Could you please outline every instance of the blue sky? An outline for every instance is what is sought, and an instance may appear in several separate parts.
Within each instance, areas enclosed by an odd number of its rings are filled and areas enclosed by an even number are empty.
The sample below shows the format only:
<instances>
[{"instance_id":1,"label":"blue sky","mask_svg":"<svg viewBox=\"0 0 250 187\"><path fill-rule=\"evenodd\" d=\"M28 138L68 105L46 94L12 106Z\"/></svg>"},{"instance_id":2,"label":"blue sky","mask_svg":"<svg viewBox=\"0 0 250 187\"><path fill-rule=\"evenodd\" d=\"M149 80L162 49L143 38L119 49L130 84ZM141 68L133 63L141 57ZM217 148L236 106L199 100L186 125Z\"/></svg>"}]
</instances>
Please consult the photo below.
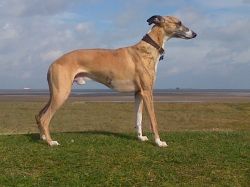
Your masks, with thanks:
<instances>
[{"instance_id":1,"label":"blue sky","mask_svg":"<svg viewBox=\"0 0 250 187\"><path fill-rule=\"evenodd\" d=\"M249 35L250 31L250 0L192 0L188 1L180 0L126 0L76 0L72 1L64 0L0 0L0 89L9 89L14 88L21 89L25 87L36 88L47 88L46 73L49 65L57 58L64 53L79 48L116 48L134 44L139 41L150 28L145 21L153 15L172 15L178 17L187 26L199 34L196 39L186 41L178 39L172 39L167 42L165 47L166 51L165 59L159 63L156 88L221 88L250 89L250 39ZM105 88L91 81L86 86L78 88Z\"/></svg>"}]
</instances>

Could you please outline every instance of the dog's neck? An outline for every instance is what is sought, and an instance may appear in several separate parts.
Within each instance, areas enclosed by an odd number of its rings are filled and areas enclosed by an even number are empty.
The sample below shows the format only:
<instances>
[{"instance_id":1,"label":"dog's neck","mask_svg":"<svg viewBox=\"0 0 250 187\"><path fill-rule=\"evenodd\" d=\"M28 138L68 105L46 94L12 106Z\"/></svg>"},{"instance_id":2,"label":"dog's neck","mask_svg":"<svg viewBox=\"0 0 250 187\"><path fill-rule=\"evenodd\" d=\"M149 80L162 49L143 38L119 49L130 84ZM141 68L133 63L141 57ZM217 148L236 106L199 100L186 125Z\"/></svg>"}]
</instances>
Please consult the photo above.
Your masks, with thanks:
<instances>
[{"instance_id":1,"label":"dog's neck","mask_svg":"<svg viewBox=\"0 0 250 187\"><path fill-rule=\"evenodd\" d=\"M165 42L171 37L166 36L165 32L162 28L155 26L153 26L151 30L148 33L149 36L160 46L164 49L165 45Z\"/></svg>"}]
</instances>

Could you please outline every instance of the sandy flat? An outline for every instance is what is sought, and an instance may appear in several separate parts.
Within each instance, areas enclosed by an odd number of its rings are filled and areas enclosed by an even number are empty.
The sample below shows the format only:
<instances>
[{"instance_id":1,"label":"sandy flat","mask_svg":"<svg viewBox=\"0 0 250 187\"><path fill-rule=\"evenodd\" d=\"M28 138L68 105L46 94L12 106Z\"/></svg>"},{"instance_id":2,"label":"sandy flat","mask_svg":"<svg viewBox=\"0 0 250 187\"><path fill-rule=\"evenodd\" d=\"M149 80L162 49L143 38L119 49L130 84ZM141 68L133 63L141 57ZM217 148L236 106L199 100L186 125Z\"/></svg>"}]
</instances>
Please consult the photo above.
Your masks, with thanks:
<instances>
[{"instance_id":1,"label":"sandy flat","mask_svg":"<svg viewBox=\"0 0 250 187\"><path fill-rule=\"evenodd\" d=\"M154 93L154 101L159 102L250 102L250 91L238 92L200 92L187 92L184 91L180 92L174 92ZM129 93L122 94L116 93L107 93L95 94L91 93L89 94L85 94L79 95L73 94L68 98L72 101L76 101L97 102L133 102L134 98L133 94ZM41 94L37 95L29 94L10 94L12 95L4 94L0 94L0 101L4 102L5 101L45 101L49 98L48 94Z\"/></svg>"}]
</instances>

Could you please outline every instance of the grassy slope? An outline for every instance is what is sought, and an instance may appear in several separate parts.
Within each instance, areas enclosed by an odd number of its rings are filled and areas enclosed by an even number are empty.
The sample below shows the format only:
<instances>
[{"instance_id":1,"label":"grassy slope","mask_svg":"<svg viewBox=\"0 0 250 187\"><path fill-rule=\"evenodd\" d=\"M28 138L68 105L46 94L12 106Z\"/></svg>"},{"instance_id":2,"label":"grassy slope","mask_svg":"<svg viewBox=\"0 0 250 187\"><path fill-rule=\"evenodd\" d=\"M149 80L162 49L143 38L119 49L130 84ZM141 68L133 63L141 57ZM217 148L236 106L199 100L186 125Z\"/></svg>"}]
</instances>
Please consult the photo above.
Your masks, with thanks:
<instances>
[{"instance_id":1,"label":"grassy slope","mask_svg":"<svg viewBox=\"0 0 250 187\"><path fill-rule=\"evenodd\" d=\"M156 103L157 116L161 130L162 138L168 142L169 148L161 149L153 146L152 137L149 143L141 143L136 140L133 131L133 105L125 103L88 103L68 102L56 116L52 123L53 131L88 131L90 132L67 133L57 133L52 135L63 145L56 148L51 148L39 141L38 134L0 136L0 186L111 186L145 186L204 185L248 186L250 175L250 144L250 103L235 104L215 103L193 104L189 103L171 104ZM39 102L2 102L0 106L0 133L23 132L32 132L36 130L33 117L43 104ZM205 132L199 130L228 130L221 132ZM148 127L149 123L147 118L143 125ZM198 130L197 132L185 131L181 130Z\"/></svg>"},{"instance_id":2,"label":"grassy slope","mask_svg":"<svg viewBox=\"0 0 250 187\"><path fill-rule=\"evenodd\" d=\"M165 149L157 148L150 143L142 143L135 141L134 136L130 134L102 133L89 132L87 133L68 133L54 134L55 137L60 140L62 146L55 148L49 148L45 145L37 141L38 135L30 135L0 136L0 163L1 167L0 184L8 186L89 186L97 185L102 186L115 186L119 185L124 186L149 186L186 185L216 185L239 186L247 186L250 175L249 170L250 149L249 142L249 132L180 132L164 133L163 138L168 141L170 146Z\"/></svg>"}]
</instances>

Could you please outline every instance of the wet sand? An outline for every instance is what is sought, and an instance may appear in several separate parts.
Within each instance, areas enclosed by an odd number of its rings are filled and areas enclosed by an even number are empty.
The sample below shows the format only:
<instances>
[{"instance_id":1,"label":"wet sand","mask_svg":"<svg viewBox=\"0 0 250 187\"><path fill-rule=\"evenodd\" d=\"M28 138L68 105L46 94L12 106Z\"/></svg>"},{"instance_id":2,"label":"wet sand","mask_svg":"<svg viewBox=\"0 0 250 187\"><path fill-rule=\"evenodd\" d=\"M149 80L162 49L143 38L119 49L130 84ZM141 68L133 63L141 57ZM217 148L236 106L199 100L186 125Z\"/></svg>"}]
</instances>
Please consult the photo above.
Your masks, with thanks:
<instances>
[{"instance_id":1,"label":"wet sand","mask_svg":"<svg viewBox=\"0 0 250 187\"><path fill-rule=\"evenodd\" d=\"M154 101L157 102L181 103L181 102L185 103L200 102L198 103L207 102L250 102L250 90L240 91L234 91L229 91L189 91L171 91L167 92L167 91L162 92L158 91L159 92L154 93ZM131 93L124 93L106 92L101 93L87 93L81 94L77 93L72 93L69 98L70 101L101 102L134 102L134 95ZM6 93L7 94L0 94L0 102L9 101L25 101L29 102L34 101L45 101L49 99L48 93L36 94L27 93L21 94L13 94L15 93L10 94Z\"/></svg>"}]
</instances>

